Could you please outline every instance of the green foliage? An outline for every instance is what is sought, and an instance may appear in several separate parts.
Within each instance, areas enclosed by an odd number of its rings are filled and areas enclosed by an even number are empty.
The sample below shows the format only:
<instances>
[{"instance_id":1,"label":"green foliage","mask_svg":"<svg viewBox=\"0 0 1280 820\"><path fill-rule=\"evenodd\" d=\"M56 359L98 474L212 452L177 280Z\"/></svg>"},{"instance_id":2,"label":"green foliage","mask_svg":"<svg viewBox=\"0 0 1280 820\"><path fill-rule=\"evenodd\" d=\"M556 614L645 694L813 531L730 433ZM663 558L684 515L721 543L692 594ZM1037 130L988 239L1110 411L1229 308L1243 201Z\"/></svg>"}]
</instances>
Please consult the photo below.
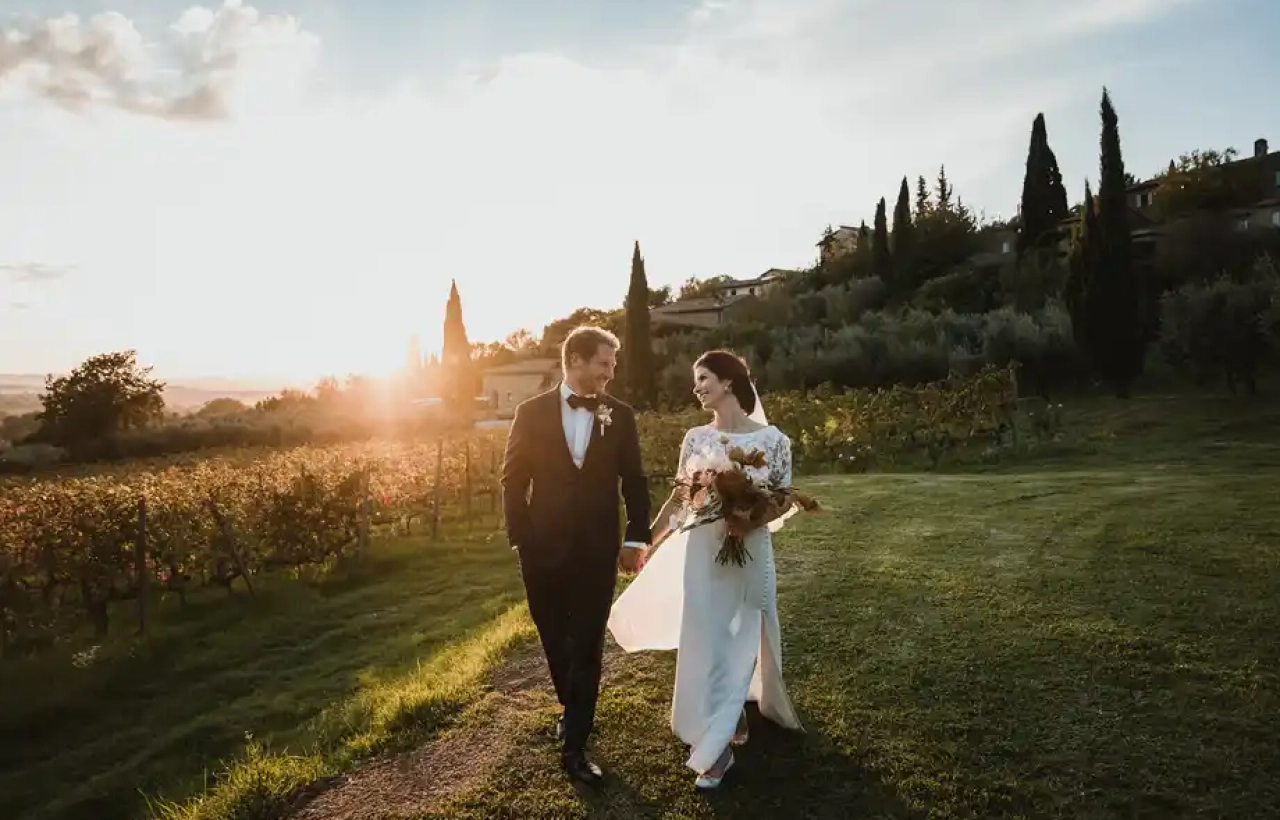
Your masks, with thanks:
<instances>
[{"instance_id":1,"label":"green foliage","mask_svg":"<svg viewBox=\"0 0 1280 820\"><path fill-rule=\"evenodd\" d=\"M915 210L915 219L918 224L924 222L930 215L932 211L932 205L928 183L923 175L918 175L916 183Z\"/></svg>"},{"instance_id":2,"label":"green foliage","mask_svg":"<svg viewBox=\"0 0 1280 820\"><path fill-rule=\"evenodd\" d=\"M1161 241L1157 247L1154 262L1155 279L1150 288L1157 299L1165 292L1190 284L1208 284L1224 274L1236 278L1248 275L1260 257L1280 258L1280 232L1273 229L1240 230L1236 217L1229 213L1197 210L1164 227Z\"/></svg>"},{"instance_id":3,"label":"green foliage","mask_svg":"<svg viewBox=\"0 0 1280 820\"><path fill-rule=\"evenodd\" d=\"M448 366L458 366L470 358L470 347L465 326L460 295L455 281L453 280L446 306L442 352L442 360Z\"/></svg>"},{"instance_id":4,"label":"green foliage","mask_svg":"<svg viewBox=\"0 0 1280 820\"><path fill-rule=\"evenodd\" d=\"M893 214L892 233L893 246L892 251L895 268L892 281L888 282L890 289L900 295L904 286L909 287L915 277L909 266L916 259L915 236L915 226L913 222L908 181L904 175L901 183Z\"/></svg>"},{"instance_id":5,"label":"green foliage","mask_svg":"<svg viewBox=\"0 0 1280 820\"><path fill-rule=\"evenodd\" d=\"M138 366L135 350L102 354L89 358L66 376L46 378L45 392L39 397L44 408L39 416L42 423L41 437L45 442L78 450L98 439L120 431L144 427L160 419L164 411L163 382L150 378L151 368Z\"/></svg>"},{"instance_id":6,"label":"green foliage","mask_svg":"<svg viewBox=\"0 0 1280 820\"><path fill-rule=\"evenodd\" d=\"M1162 318L1160 347L1168 362L1178 368L1189 368L1201 384L1212 383L1223 377L1233 393L1241 383L1250 394L1256 394L1258 373L1261 365L1280 359L1280 271L1272 260L1261 259L1251 277L1242 279L1223 276L1206 285L1186 285L1165 295L1161 302Z\"/></svg>"},{"instance_id":7,"label":"green foliage","mask_svg":"<svg viewBox=\"0 0 1280 820\"><path fill-rule=\"evenodd\" d=\"M782 733L750 711L753 737L735 770L743 775L709 797L691 789L685 749L669 732L673 653L619 654L606 662L618 684L602 690L594 753L611 768L616 785L600 796L577 793L565 784L546 728L554 715L554 700L502 726L518 750L504 757L477 788L426 813L421 820L748 820L876 818L882 820L1249 818L1280 816L1280 736L1274 731L1280 664L1274 633L1280 610L1273 532L1280 531L1280 474L1275 461L1274 429L1260 424L1260 413L1185 397L1117 405L1107 399L1063 407L1067 427L1088 434L1098 454L1073 453L1052 465L937 475L830 476L807 480L832 513L798 518L776 537L785 673L808 734ZM1191 788L1211 777L1213 788Z\"/></svg>"},{"instance_id":8,"label":"green foliage","mask_svg":"<svg viewBox=\"0 0 1280 820\"><path fill-rule=\"evenodd\" d=\"M660 288L650 288L648 296L648 304L650 308L660 307L671 303L674 299L671 286L664 286Z\"/></svg>"},{"instance_id":9,"label":"green foliage","mask_svg":"<svg viewBox=\"0 0 1280 820\"><path fill-rule=\"evenodd\" d=\"M948 379L911 388L899 386L879 390L825 391L812 395L797 391L771 392L766 397L770 416L792 439L797 468L811 472L827 470L863 470L873 465L885 465L914 454L923 454L935 467L950 453L963 446L993 443L1009 430L1016 405L1016 382L1012 368L986 367L969 376L953 375ZM656 475L673 475L684 430L701 422L702 414L693 411L682 414L642 417L640 421L646 461Z\"/></svg>"},{"instance_id":10,"label":"green foliage","mask_svg":"<svg viewBox=\"0 0 1280 820\"><path fill-rule=\"evenodd\" d=\"M992 267L957 270L929 280L917 290L912 302L915 307L934 312L950 309L960 313L983 313L998 307L1001 286L999 269Z\"/></svg>"},{"instance_id":11,"label":"green foliage","mask_svg":"<svg viewBox=\"0 0 1280 820\"><path fill-rule=\"evenodd\" d=\"M883 197L878 201L875 213L872 241L872 273L883 282L889 283L893 275L893 263L890 245L886 211L886 202Z\"/></svg>"},{"instance_id":12,"label":"green foliage","mask_svg":"<svg viewBox=\"0 0 1280 820\"><path fill-rule=\"evenodd\" d=\"M1097 204L1100 239L1097 269L1091 280L1090 310L1097 313L1097 328L1100 343L1094 348L1094 359L1100 375L1112 386L1118 396L1127 397L1136 378L1142 371L1147 330L1143 326L1143 295L1133 255L1129 207L1117 117L1108 92L1104 89L1101 105L1102 126L1100 160L1100 184Z\"/></svg>"},{"instance_id":13,"label":"green foliage","mask_svg":"<svg viewBox=\"0 0 1280 820\"><path fill-rule=\"evenodd\" d=\"M1055 155L1048 143L1044 115L1040 113L1034 118L1026 164L1020 210L1020 226L1017 245L1019 256L1028 250L1034 248L1052 251L1056 245L1061 224L1069 215L1065 188Z\"/></svg>"},{"instance_id":14,"label":"green foliage","mask_svg":"<svg viewBox=\"0 0 1280 820\"><path fill-rule=\"evenodd\" d=\"M1090 299L1092 280L1099 268L1100 238L1096 204L1089 184L1086 180L1084 199L1079 219L1073 230L1069 261L1069 274L1064 296L1072 320L1073 336L1087 356L1092 357L1100 342L1096 328L1098 314L1091 309Z\"/></svg>"},{"instance_id":15,"label":"green foliage","mask_svg":"<svg viewBox=\"0 0 1280 820\"><path fill-rule=\"evenodd\" d=\"M233 398L224 397L211 400L206 403L194 414L197 418L208 419L230 416L245 412L249 409L245 403Z\"/></svg>"},{"instance_id":16,"label":"green foliage","mask_svg":"<svg viewBox=\"0 0 1280 820\"><path fill-rule=\"evenodd\" d=\"M656 398L655 365L649 312L653 295L648 285L643 258L637 241L634 246L631 267L630 287L625 301L626 325L622 354L624 359L623 372L627 399L636 406L643 408L651 407Z\"/></svg>"},{"instance_id":17,"label":"green foliage","mask_svg":"<svg viewBox=\"0 0 1280 820\"><path fill-rule=\"evenodd\" d=\"M566 317L553 321L544 328L541 338L541 354L558 358L561 344L573 329L583 325L593 325L605 328L621 337L625 336L625 311L621 309L609 310L584 307L575 310Z\"/></svg>"},{"instance_id":18,"label":"green foliage","mask_svg":"<svg viewBox=\"0 0 1280 820\"><path fill-rule=\"evenodd\" d=\"M792 278L787 284L786 291L795 297L816 291L828 285L844 285L854 281L873 277L875 265L873 247L872 232L863 220L858 229L856 244L852 252L825 261L806 275Z\"/></svg>"},{"instance_id":19,"label":"green foliage","mask_svg":"<svg viewBox=\"0 0 1280 820\"><path fill-rule=\"evenodd\" d=\"M450 514L496 498L496 471L501 433L478 431L470 436L452 439L438 452L433 445L357 445L234 454L213 458L130 466L87 476L13 484L0 497L0 588L12 591L0 604L1 633L7 646L45 643L64 631L67 620L83 614L105 634L107 606L113 601L135 600L140 589L157 589L181 596L210 585L229 588L238 580L250 587L257 575L279 569L326 568L359 555L361 521L406 527L432 510L436 497ZM140 548L146 561L140 574L137 560Z\"/></svg>"},{"instance_id":20,"label":"green foliage","mask_svg":"<svg viewBox=\"0 0 1280 820\"><path fill-rule=\"evenodd\" d=\"M926 192L924 202L917 201L917 216L914 226L913 244L916 250L916 259L901 263L905 269L913 271L914 278L908 287L909 292L931 279L953 272L957 266L963 265L980 250L977 218L956 194L942 166L937 177L931 203Z\"/></svg>"},{"instance_id":21,"label":"green foliage","mask_svg":"<svg viewBox=\"0 0 1280 820\"><path fill-rule=\"evenodd\" d=\"M681 285L678 297L681 300L710 297L716 295L724 284L732 280L730 276L721 275L704 279L690 278Z\"/></svg>"},{"instance_id":22,"label":"green foliage","mask_svg":"<svg viewBox=\"0 0 1280 820\"><path fill-rule=\"evenodd\" d=\"M464 419L471 415L475 393L474 372L471 356L471 348L464 323L462 305L455 280L451 286L445 314L441 363L442 367L443 388L441 394L448 404L451 415Z\"/></svg>"},{"instance_id":23,"label":"green foliage","mask_svg":"<svg viewBox=\"0 0 1280 820\"><path fill-rule=\"evenodd\" d=\"M480 697L494 665L533 636L510 553L489 543L488 533L464 536L455 530L438 542L420 538L379 538L361 564L319 579L263 578L252 602L211 589L180 609L174 600L145 640L121 634L90 645L79 634L35 658L10 658L0 665L0 686L8 696L0 707L0 817L39 820L234 820L290 816L299 799L366 757L416 747L451 727Z\"/></svg>"},{"instance_id":24,"label":"green foliage","mask_svg":"<svg viewBox=\"0 0 1280 820\"><path fill-rule=\"evenodd\" d=\"M1117 118L1108 93L1104 88L1101 106L1101 185L1095 201L1086 183L1085 201L1073 240L1066 295L1075 335L1096 373L1121 397L1129 396L1134 380L1141 374L1145 352L1147 329L1143 327L1144 294L1133 258L1130 218Z\"/></svg>"},{"instance_id":25,"label":"green foliage","mask_svg":"<svg viewBox=\"0 0 1280 820\"><path fill-rule=\"evenodd\" d=\"M1153 204L1163 219L1175 219L1199 211L1221 211L1252 205L1264 196L1266 188L1260 184L1262 175L1256 162L1251 159L1241 162L1236 149L1229 147L1223 150L1209 149L1196 149L1180 155L1176 161L1171 161L1168 169L1156 178L1159 184L1154 193Z\"/></svg>"},{"instance_id":26,"label":"green foliage","mask_svg":"<svg viewBox=\"0 0 1280 820\"><path fill-rule=\"evenodd\" d=\"M793 319L792 324L668 338L665 345L669 362L662 375L664 406L688 406L692 384L686 363L709 346L731 347L749 359L761 388L770 391L808 390L823 384L840 389L912 385L942 379L951 371L970 372L987 363L1002 365L1016 360L1027 373L1035 373L1034 390L1043 392L1076 382L1078 375L1069 320L1061 304L1052 301L1041 310L1023 314L1007 309L981 314L961 314L948 309L938 313L915 309L892 311L865 310L852 322L822 320L807 324ZM823 290L822 307L845 300L853 311L858 298L884 290L871 287L875 280L855 284L864 294L848 287ZM1007 326L1016 324L1019 344L1011 358Z\"/></svg>"},{"instance_id":27,"label":"green foliage","mask_svg":"<svg viewBox=\"0 0 1280 820\"><path fill-rule=\"evenodd\" d=\"M0 417L0 452L7 447L18 443L37 433L41 425L38 411L19 415L9 415Z\"/></svg>"},{"instance_id":28,"label":"green foliage","mask_svg":"<svg viewBox=\"0 0 1280 820\"><path fill-rule=\"evenodd\" d=\"M1028 312L1041 309L1052 300L1062 299L1070 272L1069 261L1061 260L1057 253L1033 251L1023 255L1015 266L1002 268L999 272L1001 295L1004 304L1022 312Z\"/></svg>"}]
</instances>

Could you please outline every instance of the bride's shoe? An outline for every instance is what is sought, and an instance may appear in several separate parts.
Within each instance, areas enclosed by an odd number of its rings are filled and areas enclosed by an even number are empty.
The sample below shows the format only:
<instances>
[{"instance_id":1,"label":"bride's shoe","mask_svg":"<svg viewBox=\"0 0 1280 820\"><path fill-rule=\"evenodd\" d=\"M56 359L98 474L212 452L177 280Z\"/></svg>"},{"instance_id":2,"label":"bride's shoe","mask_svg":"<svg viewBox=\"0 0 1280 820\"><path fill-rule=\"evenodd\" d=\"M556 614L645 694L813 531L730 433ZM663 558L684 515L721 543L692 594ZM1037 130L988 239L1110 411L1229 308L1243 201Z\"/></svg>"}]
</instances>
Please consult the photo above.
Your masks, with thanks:
<instances>
[{"instance_id":1,"label":"bride's shoe","mask_svg":"<svg viewBox=\"0 0 1280 820\"><path fill-rule=\"evenodd\" d=\"M742 713L737 727L731 741L731 745L736 746L743 746L749 741L749 726L745 709Z\"/></svg>"},{"instance_id":2,"label":"bride's shoe","mask_svg":"<svg viewBox=\"0 0 1280 820\"><path fill-rule=\"evenodd\" d=\"M727 751L728 759L718 775L712 775L708 773L699 774L695 782L695 787L699 790L712 790L718 788L731 768L733 767L735 760L731 750Z\"/></svg>"}]
</instances>

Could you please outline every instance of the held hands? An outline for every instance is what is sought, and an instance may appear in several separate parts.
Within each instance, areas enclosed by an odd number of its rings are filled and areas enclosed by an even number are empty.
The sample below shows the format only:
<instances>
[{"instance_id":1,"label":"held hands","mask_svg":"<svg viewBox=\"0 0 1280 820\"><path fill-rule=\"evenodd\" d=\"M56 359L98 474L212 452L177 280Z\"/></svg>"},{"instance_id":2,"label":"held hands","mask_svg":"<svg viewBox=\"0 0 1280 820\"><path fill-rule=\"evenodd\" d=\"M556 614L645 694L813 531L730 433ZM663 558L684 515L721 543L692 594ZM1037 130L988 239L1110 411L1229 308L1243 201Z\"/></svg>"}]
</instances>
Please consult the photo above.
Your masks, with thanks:
<instances>
[{"instance_id":1,"label":"held hands","mask_svg":"<svg viewBox=\"0 0 1280 820\"><path fill-rule=\"evenodd\" d=\"M639 573L643 567L649 550L648 546L642 547L634 547L628 546L622 548L619 554L618 562L619 570L625 574L633 575Z\"/></svg>"}]
</instances>

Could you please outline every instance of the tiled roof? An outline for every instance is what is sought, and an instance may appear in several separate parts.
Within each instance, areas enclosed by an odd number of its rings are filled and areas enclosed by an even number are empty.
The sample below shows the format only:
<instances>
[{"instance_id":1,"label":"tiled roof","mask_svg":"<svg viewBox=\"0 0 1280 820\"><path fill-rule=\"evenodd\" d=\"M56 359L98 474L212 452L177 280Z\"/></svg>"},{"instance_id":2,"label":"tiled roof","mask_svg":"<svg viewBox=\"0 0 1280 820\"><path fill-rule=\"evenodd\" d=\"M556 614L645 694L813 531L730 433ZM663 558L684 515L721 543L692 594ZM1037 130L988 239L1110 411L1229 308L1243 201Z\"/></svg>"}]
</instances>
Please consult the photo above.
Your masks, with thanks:
<instances>
[{"instance_id":1,"label":"tiled roof","mask_svg":"<svg viewBox=\"0 0 1280 820\"><path fill-rule=\"evenodd\" d=\"M560 362L556 359L544 358L528 359L490 368L483 371L487 374L515 375L524 374L540 375L560 366Z\"/></svg>"},{"instance_id":2,"label":"tiled roof","mask_svg":"<svg viewBox=\"0 0 1280 820\"><path fill-rule=\"evenodd\" d=\"M705 312L718 311L741 300L750 297L743 295L718 297L706 297L676 301L653 309L650 314L667 315L671 314Z\"/></svg>"}]
</instances>

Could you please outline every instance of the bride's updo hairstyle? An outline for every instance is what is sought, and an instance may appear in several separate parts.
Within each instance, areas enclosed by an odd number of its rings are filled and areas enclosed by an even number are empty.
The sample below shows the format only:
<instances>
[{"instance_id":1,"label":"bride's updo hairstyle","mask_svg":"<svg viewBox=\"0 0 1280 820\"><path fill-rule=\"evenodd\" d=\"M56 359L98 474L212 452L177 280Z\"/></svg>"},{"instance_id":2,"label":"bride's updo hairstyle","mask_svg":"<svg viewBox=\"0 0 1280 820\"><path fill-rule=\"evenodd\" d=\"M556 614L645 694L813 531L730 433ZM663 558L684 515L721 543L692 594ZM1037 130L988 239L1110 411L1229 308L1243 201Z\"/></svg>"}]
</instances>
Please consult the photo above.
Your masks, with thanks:
<instances>
[{"instance_id":1,"label":"bride's updo hairstyle","mask_svg":"<svg viewBox=\"0 0 1280 820\"><path fill-rule=\"evenodd\" d=\"M733 353L725 350L712 350L701 355L694 365L695 369L704 368L714 374L720 381L729 383L730 391L737 400L743 411L749 415L756 410L756 393L751 380L750 370L745 360Z\"/></svg>"}]
</instances>

